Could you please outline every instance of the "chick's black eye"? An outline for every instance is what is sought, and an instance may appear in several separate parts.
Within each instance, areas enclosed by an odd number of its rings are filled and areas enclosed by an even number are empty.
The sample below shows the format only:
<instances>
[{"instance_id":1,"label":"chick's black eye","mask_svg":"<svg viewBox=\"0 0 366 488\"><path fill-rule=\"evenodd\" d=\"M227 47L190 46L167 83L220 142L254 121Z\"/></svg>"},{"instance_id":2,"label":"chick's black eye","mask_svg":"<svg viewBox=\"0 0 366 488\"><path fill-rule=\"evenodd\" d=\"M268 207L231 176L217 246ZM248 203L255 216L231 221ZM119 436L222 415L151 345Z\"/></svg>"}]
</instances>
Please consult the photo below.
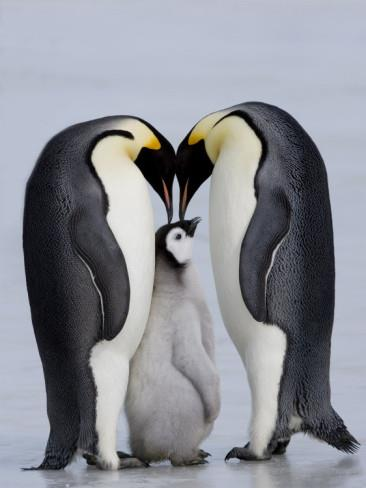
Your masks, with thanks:
<instances>
[{"instance_id":1,"label":"chick's black eye","mask_svg":"<svg viewBox=\"0 0 366 488\"><path fill-rule=\"evenodd\" d=\"M182 236L180 233L176 235L175 238L176 240L180 240L182 237Z\"/></svg>"}]
</instances>

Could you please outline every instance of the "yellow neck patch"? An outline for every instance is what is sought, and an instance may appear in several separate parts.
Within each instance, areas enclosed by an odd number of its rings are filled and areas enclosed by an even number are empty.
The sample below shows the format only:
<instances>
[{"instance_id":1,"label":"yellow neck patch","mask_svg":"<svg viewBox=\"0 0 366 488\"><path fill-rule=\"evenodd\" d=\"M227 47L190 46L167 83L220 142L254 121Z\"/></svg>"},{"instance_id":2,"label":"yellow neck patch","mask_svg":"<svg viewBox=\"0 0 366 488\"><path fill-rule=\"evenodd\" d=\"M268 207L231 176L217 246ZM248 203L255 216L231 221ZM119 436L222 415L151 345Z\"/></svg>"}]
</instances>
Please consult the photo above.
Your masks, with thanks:
<instances>
[{"instance_id":1,"label":"yellow neck patch","mask_svg":"<svg viewBox=\"0 0 366 488\"><path fill-rule=\"evenodd\" d=\"M158 139L155 135L153 135L148 142L144 144L144 147L154 150L159 150L161 147L160 141Z\"/></svg>"},{"instance_id":2,"label":"yellow neck patch","mask_svg":"<svg viewBox=\"0 0 366 488\"><path fill-rule=\"evenodd\" d=\"M215 164L221 152L225 154L233 150L238 154L241 154L243 162L249 161L257 158L257 154L262 152L262 145L257 135L244 119L236 115L227 117L213 128L206 137L205 142L205 149L211 161Z\"/></svg>"},{"instance_id":3,"label":"yellow neck patch","mask_svg":"<svg viewBox=\"0 0 366 488\"><path fill-rule=\"evenodd\" d=\"M193 145L197 143L201 140L206 138L207 135L215 124L230 111L228 110L222 110L224 111L219 111L211 114L205 117L199 121L193 129L188 139L188 145Z\"/></svg>"},{"instance_id":4,"label":"yellow neck patch","mask_svg":"<svg viewBox=\"0 0 366 488\"><path fill-rule=\"evenodd\" d=\"M161 144L159 140L155 135L152 130L139 120L131 118L121 120L119 123L117 123L115 128L128 131L134 136L134 139L124 139L123 144L124 152L134 161L136 160L141 149L145 147L150 149L157 150L161 148Z\"/></svg>"}]
</instances>

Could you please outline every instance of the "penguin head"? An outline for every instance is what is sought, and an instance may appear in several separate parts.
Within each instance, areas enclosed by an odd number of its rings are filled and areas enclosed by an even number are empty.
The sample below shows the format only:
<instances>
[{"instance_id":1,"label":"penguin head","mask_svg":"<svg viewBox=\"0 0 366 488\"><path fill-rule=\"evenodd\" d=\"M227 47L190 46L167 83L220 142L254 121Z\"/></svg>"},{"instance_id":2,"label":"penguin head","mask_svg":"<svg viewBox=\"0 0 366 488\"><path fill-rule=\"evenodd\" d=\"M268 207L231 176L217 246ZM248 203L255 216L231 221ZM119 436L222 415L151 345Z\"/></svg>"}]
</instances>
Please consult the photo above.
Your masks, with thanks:
<instances>
[{"instance_id":1,"label":"penguin head","mask_svg":"<svg viewBox=\"0 0 366 488\"><path fill-rule=\"evenodd\" d=\"M145 178L159 195L165 204L168 220L170 223L173 213L172 190L175 173L175 152L169 141L152 126L144 120L131 116L120 118L118 124L114 123L112 130L108 130L99 135L92 152L92 161L93 159L93 154L97 151L103 152L100 158L102 164L106 154L110 154L114 157L119 154L125 155L133 161L139 169Z\"/></svg>"},{"instance_id":2,"label":"penguin head","mask_svg":"<svg viewBox=\"0 0 366 488\"><path fill-rule=\"evenodd\" d=\"M184 219L186 209L192 197L205 180L211 176L214 167L214 163L210 156L210 151L208 151L206 141L212 129L229 111L223 110L211 114L203 118L194 126L181 143L178 148L176 162L176 173L180 188L180 200L179 215L181 219Z\"/></svg>"},{"instance_id":3,"label":"penguin head","mask_svg":"<svg viewBox=\"0 0 366 488\"><path fill-rule=\"evenodd\" d=\"M156 254L164 257L170 265L176 268L181 268L188 264L192 257L192 249L193 239L197 226L201 219L197 217L191 220L181 220L181 221L163 226L156 231Z\"/></svg>"},{"instance_id":4,"label":"penguin head","mask_svg":"<svg viewBox=\"0 0 366 488\"><path fill-rule=\"evenodd\" d=\"M140 121L153 133L148 138L143 140L141 148L134 162L139 168L146 179L163 200L167 212L168 222L171 222L173 214L173 205L172 194L173 182L175 175L175 150L167 139L148 123L144 121Z\"/></svg>"}]
</instances>

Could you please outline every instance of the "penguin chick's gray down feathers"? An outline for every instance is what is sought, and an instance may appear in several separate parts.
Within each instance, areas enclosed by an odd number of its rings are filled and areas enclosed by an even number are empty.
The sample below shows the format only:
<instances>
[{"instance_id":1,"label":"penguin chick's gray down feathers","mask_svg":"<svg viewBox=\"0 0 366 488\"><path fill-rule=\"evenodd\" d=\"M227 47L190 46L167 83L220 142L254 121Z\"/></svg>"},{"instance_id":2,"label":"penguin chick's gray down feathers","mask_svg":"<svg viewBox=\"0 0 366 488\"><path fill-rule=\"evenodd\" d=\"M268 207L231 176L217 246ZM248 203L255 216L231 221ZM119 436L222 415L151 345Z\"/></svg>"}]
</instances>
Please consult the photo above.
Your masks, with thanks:
<instances>
[{"instance_id":1,"label":"penguin chick's gray down feathers","mask_svg":"<svg viewBox=\"0 0 366 488\"><path fill-rule=\"evenodd\" d=\"M207 453L199 449L199 445L210 433L220 408L219 379L214 360L214 348L213 325L191 257L193 236L199 219L162 226L156 233L156 266L153 296L149 319L143 339L131 363L130 376L127 394L126 409L130 435L130 445L134 456L145 461L161 461L167 459L174 465L204 464Z\"/></svg>"}]
</instances>

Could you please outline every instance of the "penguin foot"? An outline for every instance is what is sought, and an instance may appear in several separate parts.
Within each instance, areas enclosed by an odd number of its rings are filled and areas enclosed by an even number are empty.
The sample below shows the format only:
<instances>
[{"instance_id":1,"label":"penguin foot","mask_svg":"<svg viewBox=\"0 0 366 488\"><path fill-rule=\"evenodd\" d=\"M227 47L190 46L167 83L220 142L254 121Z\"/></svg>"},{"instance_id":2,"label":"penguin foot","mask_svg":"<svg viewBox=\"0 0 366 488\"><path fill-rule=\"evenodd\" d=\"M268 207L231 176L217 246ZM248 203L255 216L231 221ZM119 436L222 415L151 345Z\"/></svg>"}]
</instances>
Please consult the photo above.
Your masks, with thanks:
<instances>
[{"instance_id":1,"label":"penguin foot","mask_svg":"<svg viewBox=\"0 0 366 488\"><path fill-rule=\"evenodd\" d=\"M290 442L290 439L285 439L277 441L277 443L275 447L272 451L272 454L275 455L282 455L286 453L287 447Z\"/></svg>"},{"instance_id":2,"label":"penguin foot","mask_svg":"<svg viewBox=\"0 0 366 488\"><path fill-rule=\"evenodd\" d=\"M149 464L146 462L121 451L117 451L117 455L119 459L119 469L124 469L132 467L149 467ZM88 453L83 453L83 457L86 461L88 465L92 466L96 466L102 469L111 469L110 467L106 466L100 464L96 455Z\"/></svg>"},{"instance_id":3,"label":"penguin foot","mask_svg":"<svg viewBox=\"0 0 366 488\"><path fill-rule=\"evenodd\" d=\"M225 458L225 462L232 458L236 458L241 460L250 461L262 461L271 459L271 454L266 450L261 457L253 452L250 448L250 444L248 443L243 447L235 447L229 451Z\"/></svg>"},{"instance_id":4,"label":"penguin foot","mask_svg":"<svg viewBox=\"0 0 366 488\"><path fill-rule=\"evenodd\" d=\"M148 467L150 466L148 462L144 461L144 460L129 454L121 451L117 451L117 454L120 460L120 469L124 469L130 467Z\"/></svg>"},{"instance_id":5,"label":"penguin foot","mask_svg":"<svg viewBox=\"0 0 366 488\"><path fill-rule=\"evenodd\" d=\"M95 466L97 463L97 457L96 455L84 452L82 455L82 456L86 461L89 466Z\"/></svg>"},{"instance_id":6,"label":"penguin foot","mask_svg":"<svg viewBox=\"0 0 366 488\"><path fill-rule=\"evenodd\" d=\"M128 456L129 457L120 458L120 462L119 469L140 468L144 467L145 468L149 467L148 463L136 457Z\"/></svg>"},{"instance_id":7,"label":"penguin foot","mask_svg":"<svg viewBox=\"0 0 366 488\"><path fill-rule=\"evenodd\" d=\"M119 459L116 455L116 459L111 457L106 459L98 457L96 459L96 467L101 470L106 471L114 471L119 469Z\"/></svg>"},{"instance_id":8,"label":"penguin foot","mask_svg":"<svg viewBox=\"0 0 366 488\"><path fill-rule=\"evenodd\" d=\"M196 457L198 458L186 459L179 459L171 458L170 460L172 465L176 467L189 466L199 465L208 464L207 460L200 456Z\"/></svg>"},{"instance_id":9,"label":"penguin foot","mask_svg":"<svg viewBox=\"0 0 366 488\"><path fill-rule=\"evenodd\" d=\"M117 451L117 456L121 459L129 458L133 457L135 457L130 454L126 453L122 451Z\"/></svg>"},{"instance_id":10,"label":"penguin foot","mask_svg":"<svg viewBox=\"0 0 366 488\"><path fill-rule=\"evenodd\" d=\"M202 449L199 449L199 456L204 459L210 456L211 456L211 454L207 452Z\"/></svg>"}]
</instances>

